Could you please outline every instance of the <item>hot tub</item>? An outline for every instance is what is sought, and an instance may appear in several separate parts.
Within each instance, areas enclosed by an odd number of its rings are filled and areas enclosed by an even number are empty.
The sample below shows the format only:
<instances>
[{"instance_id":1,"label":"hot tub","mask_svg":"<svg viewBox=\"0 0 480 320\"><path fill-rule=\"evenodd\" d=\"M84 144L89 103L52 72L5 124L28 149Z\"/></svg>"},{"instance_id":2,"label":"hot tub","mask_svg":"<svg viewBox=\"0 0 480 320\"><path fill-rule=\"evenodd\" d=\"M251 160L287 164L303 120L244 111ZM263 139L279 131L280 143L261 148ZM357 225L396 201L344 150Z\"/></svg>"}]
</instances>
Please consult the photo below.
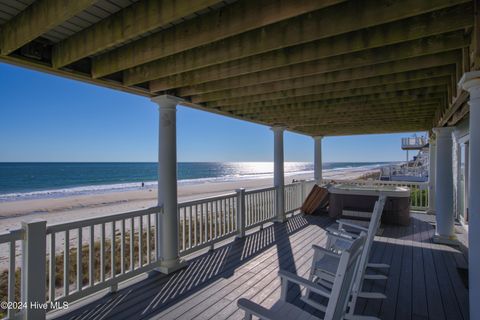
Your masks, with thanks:
<instances>
[{"instance_id":1,"label":"hot tub","mask_svg":"<svg viewBox=\"0 0 480 320\"><path fill-rule=\"evenodd\" d=\"M339 184L330 187L329 190L330 195L329 200L329 216L336 218L341 217L343 210L361 212L372 212L375 204L381 192L387 196L387 200L383 211L382 218L383 223L391 224L408 225L410 221L410 190L408 187L390 186L384 186L364 185L360 186L344 184Z\"/></svg>"}]
</instances>

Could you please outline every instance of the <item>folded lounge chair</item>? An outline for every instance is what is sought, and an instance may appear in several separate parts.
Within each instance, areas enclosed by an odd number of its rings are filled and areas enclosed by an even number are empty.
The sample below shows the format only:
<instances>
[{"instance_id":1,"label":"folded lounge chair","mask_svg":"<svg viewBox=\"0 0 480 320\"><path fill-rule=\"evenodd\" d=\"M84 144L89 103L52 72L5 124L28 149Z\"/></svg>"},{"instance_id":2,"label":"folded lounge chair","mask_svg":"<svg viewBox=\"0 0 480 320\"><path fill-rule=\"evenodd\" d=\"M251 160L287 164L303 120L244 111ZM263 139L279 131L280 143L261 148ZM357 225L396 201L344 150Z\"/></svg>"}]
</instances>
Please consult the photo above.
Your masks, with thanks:
<instances>
[{"instance_id":1,"label":"folded lounge chair","mask_svg":"<svg viewBox=\"0 0 480 320\"><path fill-rule=\"evenodd\" d=\"M329 199L329 195L327 187L321 187L315 184L312 189L306 198L300 209L301 212L305 214L313 214L319 210L323 209L328 206Z\"/></svg>"}]
</instances>

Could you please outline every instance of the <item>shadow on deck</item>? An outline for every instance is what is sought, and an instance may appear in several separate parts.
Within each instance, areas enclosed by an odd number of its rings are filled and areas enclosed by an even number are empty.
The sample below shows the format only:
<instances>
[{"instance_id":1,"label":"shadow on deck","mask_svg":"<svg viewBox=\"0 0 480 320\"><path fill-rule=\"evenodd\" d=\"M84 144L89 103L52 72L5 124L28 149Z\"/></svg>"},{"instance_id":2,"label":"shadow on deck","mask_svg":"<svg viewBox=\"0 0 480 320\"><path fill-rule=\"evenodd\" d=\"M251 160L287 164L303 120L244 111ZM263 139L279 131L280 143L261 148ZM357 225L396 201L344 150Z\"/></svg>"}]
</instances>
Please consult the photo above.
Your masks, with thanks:
<instances>
[{"instance_id":1,"label":"shadow on deck","mask_svg":"<svg viewBox=\"0 0 480 320\"><path fill-rule=\"evenodd\" d=\"M236 301L241 297L246 297L267 307L273 304L280 297L280 282L277 276L279 268L307 276L310 267L312 254L311 245L315 243L321 245L325 242L325 228L334 221L326 217L296 216L284 224L275 224L189 261L188 267L168 277L153 271L143 279L112 294L95 295L96 300L85 301L77 308L66 313L49 315L61 319L239 319L244 315L236 306ZM392 264L386 281L367 281L364 288L368 291L386 292L387 300L360 300L357 306L357 313L377 316L383 319L468 319L468 291L457 268L465 267L466 259L461 252L453 248L432 243L434 229L427 219L416 215L409 227L386 226L382 235L376 238L372 252L372 261ZM299 299L299 288L289 288L289 300L321 316L322 314L306 307Z\"/></svg>"}]
</instances>

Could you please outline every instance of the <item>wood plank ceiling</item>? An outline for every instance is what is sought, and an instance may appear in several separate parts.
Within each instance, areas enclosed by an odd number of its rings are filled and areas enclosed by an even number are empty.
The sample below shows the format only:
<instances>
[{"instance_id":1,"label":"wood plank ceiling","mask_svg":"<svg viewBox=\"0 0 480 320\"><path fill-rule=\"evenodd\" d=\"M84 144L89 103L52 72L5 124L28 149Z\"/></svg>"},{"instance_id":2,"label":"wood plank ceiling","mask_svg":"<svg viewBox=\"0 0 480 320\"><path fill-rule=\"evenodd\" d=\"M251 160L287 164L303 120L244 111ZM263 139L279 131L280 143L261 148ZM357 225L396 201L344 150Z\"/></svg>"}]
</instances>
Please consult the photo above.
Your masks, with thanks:
<instances>
[{"instance_id":1,"label":"wood plank ceiling","mask_svg":"<svg viewBox=\"0 0 480 320\"><path fill-rule=\"evenodd\" d=\"M436 125L458 94L456 84L462 73L469 70L473 46L474 2L470 0L242 0L235 1L203 0L0 0L0 60L31 68L146 96L169 94L182 97L193 107L267 125L284 125L289 130L310 135L339 135L427 130Z\"/></svg>"}]
</instances>

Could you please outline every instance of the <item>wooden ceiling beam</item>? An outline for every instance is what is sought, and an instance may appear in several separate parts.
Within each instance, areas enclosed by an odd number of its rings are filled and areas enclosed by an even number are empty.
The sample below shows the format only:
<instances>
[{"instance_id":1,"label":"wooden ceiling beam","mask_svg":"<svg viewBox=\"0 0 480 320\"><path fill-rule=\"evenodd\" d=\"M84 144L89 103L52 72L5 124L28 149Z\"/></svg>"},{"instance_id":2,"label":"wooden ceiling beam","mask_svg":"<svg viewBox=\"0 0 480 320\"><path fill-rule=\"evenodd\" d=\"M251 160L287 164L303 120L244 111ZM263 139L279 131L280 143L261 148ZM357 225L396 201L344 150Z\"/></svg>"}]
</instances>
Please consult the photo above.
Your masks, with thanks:
<instances>
[{"instance_id":1,"label":"wooden ceiling beam","mask_svg":"<svg viewBox=\"0 0 480 320\"><path fill-rule=\"evenodd\" d=\"M52 64L54 68L60 68L86 57L93 55L129 40L161 27L167 26L171 23L202 10L219 2L219 0L200 0L196 1L184 0L142 0L135 3L106 18L86 29L79 32L55 45L53 49Z\"/></svg>"},{"instance_id":2,"label":"wooden ceiling beam","mask_svg":"<svg viewBox=\"0 0 480 320\"><path fill-rule=\"evenodd\" d=\"M328 125L332 124L341 126L344 125L357 124L361 123L365 124L377 122L404 122L425 123L433 118L434 112L430 110L430 112L423 114L413 114L397 115L399 116L392 115L389 117L374 117L376 116L353 119L347 118L339 119L330 119L326 118L317 120L313 119L309 121L299 121L295 120L284 123L289 127L293 127L295 128L313 125ZM284 124L280 119L277 123ZM410 118L415 118L415 120L410 120Z\"/></svg>"},{"instance_id":3,"label":"wooden ceiling beam","mask_svg":"<svg viewBox=\"0 0 480 320\"><path fill-rule=\"evenodd\" d=\"M354 118L357 121L361 121L371 119L385 119L407 117L413 116L418 117L422 116L427 117L433 117L438 105L423 105L420 110L389 109L388 111L377 113L373 112L369 113L367 112L354 114L346 112L331 114L313 114L310 116L300 116L290 115L287 117L264 117L260 115L258 116L249 116L250 119L254 119L262 121L277 123L285 123L291 125L294 121L310 122L319 121L323 122L342 121Z\"/></svg>"},{"instance_id":4,"label":"wooden ceiling beam","mask_svg":"<svg viewBox=\"0 0 480 320\"><path fill-rule=\"evenodd\" d=\"M473 16L464 14L474 9L472 3L466 3L406 19L402 18L415 13L404 10L410 5L401 0L387 6L370 1L355 1L328 8L255 30L173 55L125 70L124 79L126 85L131 85L148 81L213 65L256 55L283 48L292 47L287 50L304 50L316 54L303 56L303 62L397 43L467 28L473 25ZM351 16L358 16L358 8L359 2L363 2L375 8L363 7L362 12L372 17L365 19L350 19ZM258 58L268 60L271 53ZM338 14L334 14L333 10L343 12L339 19ZM395 10L392 6L401 6L402 10ZM311 41L315 41L304 46L297 46ZM317 50L308 50L312 47ZM399 21L393 20L404 19Z\"/></svg>"},{"instance_id":5,"label":"wooden ceiling beam","mask_svg":"<svg viewBox=\"0 0 480 320\"><path fill-rule=\"evenodd\" d=\"M363 106L396 103L413 103L417 101L433 100L441 102L442 105L446 103L446 92L429 93L421 92L421 90L413 89L401 93L395 92L385 92L377 94L340 98L322 99L311 99L312 96L298 98L297 101L289 103L281 103L284 101L279 101L279 103L254 103L242 105L226 106L217 109L226 112L234 112L241 111L245 113L257 112L258 110L265 111L271 111L280 110L278 111L290 110L316 108L325 108L330 106L345 105L352 105Z\"/></svg>"},{"instance_id":6,"label":"wooden ceiling beam","mask_svg":"<svg viewBox=\"0 0 480 320\"><path fill-rule=\"evenodd\" d=\"M246 0L239 1L167 29L150 35L94 58L92 66L92 76L96 78L101 77L167 56L200 46L274 23L343 2L346 0L308 0L288 1L266 0ZM447 0L443 0L446 4Z\"/></svg>"},{"instance_id":7,"label":"wooden ceiling beam","mask_svg":"<svg viewBox=\"0 0 480 320\"><path fill-rule=\"evenodd\" d=\"M339 125L333 124L334 125L311 126L304 126L290 127L287 129L308 135L335 136L339 136L363 134L379 134L384 133L407 132L428 130L432 127L428 123L420 121L404 122L400 123L396 121L394 122L379 122L377 121L372 123L362 124L355 123Z\"/></svg>"},{"instance_id":8,"label":"wooden ceiling beam","mask_svg":"<svg viewBox=\"0 0 480 320\"><path fill-rule=\"evenodd\" d=\"M426 125L428 119L420 118L418 119L412 119L404 121L399 121L394 119L387 121L380 121L376 119L372 119L371 121L365 121L359 122L354 120L352 121L348 121L332 123L327 123L323 124L315 123L294 124L290 126L286 125L287 128L299 129L300 128L308 128L312 129L316 128L323 129L327 128L331 126L344 127L352 127L369 128L377 126L381 128L396 127L402 127L408 125Z\"/></svg>"},{"instance_id":9,"label":"wooden ceiling beam","mask_svg":"<svg viewBox=\"0 0 480 320\"><path fill-rule=\"evenodd\" d=\"M251 103L245 103L240 105L224 106L213 106L209 104L205 104L205 107L209 109L214 109L226 111L230 109L241 110L243 109L248 110L252 108L276 106L281 105L289 105L306 102L313 102L326 100L354 99L360 102L363 98L366 101L373 101L377 99L392 99L405 97L416 98L427 97L431 95L446 95L446 89L444 85L427 88L419 88L406 90L384 91L380 88L376 88L372 91L368 92L362 92L362 94L352 95L350 91L337 93L333 94L329 93L325 94L317 94L274 100L268 100Z\"/></svg>"},{"instance_id":10,"label":"wooden ceiling beam","mask_svg":"<svg viewBox=\"0 0 480 320\"><path fill-rule=\"evenodd\" d=\"M316 74L348 69L426 55L440 53L457 49L461 49L469 44L468 37L462 31L429 37L393 45L346 54L308 62L302 63L304 54L315 56L315 52L280 50L275 51L277 57L270 59L258 59L258 57L250 57L172 76L155 80L150 82L150 88L153 92L194 85L206 82L236 77L261 71L263 77L275 81L295 77L288 66L295 65L296 69L304 68L300 73L304 73Z\"/></svg>"},{"instance_id":11,"label":"wooden ceiling beam","mask_svg":"<svg viewBox=\"0 0 480 320\"><path fill-rule=\"evenodd\" d=\"M257 95L295 89L321 85L323 79L322 75L314 75L305 77L245 87L197 95L191 97L192 103L197 103ZM450 76L455 74L455 68L452 66L443 66L441 67L422 69L401 73L397 73L355 80L323 84L323 91L336 91L350 89L367 87L417 80L428 79L445 76Z\"/></svg>"},{"instance_id":12,"label":"wooden ceiling beam","mask_svg":"<svg viewBox=\"0 0 480 320\"><path fill-rule=\"evenodd\" d=\"M9 54L69 19L94 4L98 0L39 0L34 2L24 10L0 28L0 54L5 56Z\"/></svg>"},{"instance_id":13,"label":"wooden ceiling beam","mask_svg":"<svg viewBox=\"0 0 480 320\"><path fill-rule=\"evenodd\" d=\"M442 86L445 91L447 85L450 85L450 77L439 77L422 80L417 80L405 82L388 84L359 88L340 87L339 90L333 91L331 86L327 85L314 86L288 90L264 94L241 97L208 102L207 105L212 107L216 107L230 105L242 105L250 103L288 99L294 99L297 97L315 95L327 97L338 98L353 96L369 95L374 93L402 91L411 89L435 87L436 86Z\"/></svg>"},{"instance_id":14,"label":"wooden ceiling beam","mask_svg":"<svg viewBox=\"0 0 480 320\"><path fill-rule=\"evenodd\" d=\"M373 113L381 111L398 110L396 109L409 110L420 110L427 106L435 106L439 108L440 104L438 100L420 100L422 101L397 103L393 102L374 105L356 105L354 104L336 105L324 107L310 107L306 104L304 108L288 109L281 109L277 111L263 110L257 110L256 112L242 113L232 112L237 115L248 117L261 117L264 119L277 119L281 117L288 119L290 117L309 117L334 115L347 112L350 113L356 112L357 113Z\"/></svg>"},{"instance_id":15,"label":"wooden ceiling beam","mask_svg":"<svg viewBox=\"0 0 480 320\"><path fill-rule=\"evenodd\" d=\"M204 83L193 86L184 87L177 89L178 95L183 97L238 88L253 87L273 82L288 81L310 76L315 76L319 84L347 81L404 72L414 71L420 68L433 68L443 66L451 68L455 70L456 63L461 59L461 54L460 50L457 50L448 52L405 59L355 68L324 73L313 73L305 68L301 64L288 67L292 76L288 76L278 79L273 78L271 79L263 77L261 73L254 73L243 76Z\"/></svg>"}]
</instances>

